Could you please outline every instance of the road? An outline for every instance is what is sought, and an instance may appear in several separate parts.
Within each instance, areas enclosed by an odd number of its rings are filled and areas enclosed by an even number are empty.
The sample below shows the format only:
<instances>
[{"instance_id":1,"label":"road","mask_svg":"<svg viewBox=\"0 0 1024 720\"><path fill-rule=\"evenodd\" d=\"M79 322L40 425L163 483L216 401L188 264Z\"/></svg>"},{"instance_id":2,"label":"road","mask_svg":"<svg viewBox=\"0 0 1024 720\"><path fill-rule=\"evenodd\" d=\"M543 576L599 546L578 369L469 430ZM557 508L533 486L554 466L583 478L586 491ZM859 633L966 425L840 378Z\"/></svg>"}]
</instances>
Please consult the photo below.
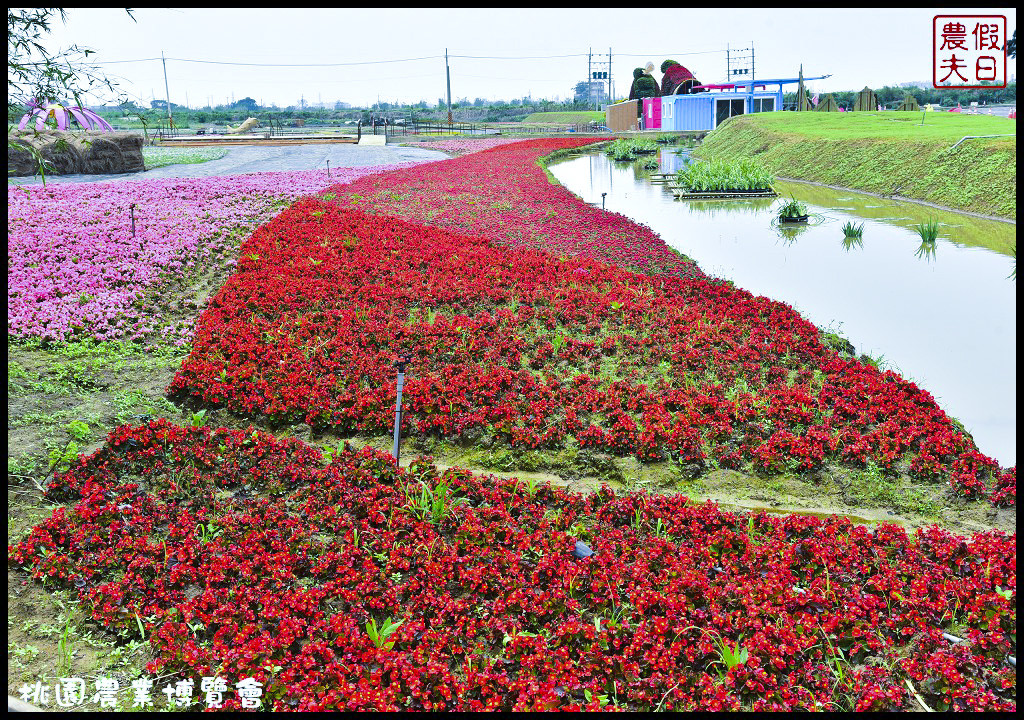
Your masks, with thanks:
<instances>
[{"instance_id":1,"label":"road","mask_svg":"<svg viewBox=\"0 0 1024 720\"><path fill-rule=\"evenodd\" d=\"M165 166L143 172L113 175L47 175L46 183L101 182L130 179L182 178L237 175L249 173L282 171L289 172L318 169L333 168L381 165L417 161L443 160L450 156L438 151L394 145L380 146L362 146L354 144L313 144L308 145L263 147L251 146L237 146L226 148L228 154L220 159L197 164L178 164ZM22 185L42 184L40 176L28 177L9 178L10 182Z\"/></svg>"}]
</instances>

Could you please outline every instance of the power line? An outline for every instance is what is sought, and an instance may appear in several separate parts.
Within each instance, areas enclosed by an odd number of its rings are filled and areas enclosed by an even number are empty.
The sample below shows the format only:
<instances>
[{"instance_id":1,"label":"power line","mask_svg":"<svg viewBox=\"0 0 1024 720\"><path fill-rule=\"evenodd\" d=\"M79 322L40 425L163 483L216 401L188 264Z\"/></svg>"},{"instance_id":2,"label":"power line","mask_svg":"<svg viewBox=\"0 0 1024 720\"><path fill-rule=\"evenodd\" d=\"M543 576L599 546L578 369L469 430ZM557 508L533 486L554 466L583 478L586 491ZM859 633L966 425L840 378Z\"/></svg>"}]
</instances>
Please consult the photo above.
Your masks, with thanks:
<instances>
[{"instance_id":1,"label":"power line","mask_svg":"<svg viewBox=\"0 0 1024 720\"><path fill-rule=\"evenodd\" d=\"M581 57L588 55L585 53L577 53L575 54L540 56L481 56L459 55L449 55L449 57L471 59L517 60L542 59L555 59Z\"/></svg>"},{"instance_id":2,"label":"power line","mask_svg":"<svg viewBox=\"0 0 1024 720\"><path fill-rule=\"evenodd\" d=\"M180 58L167 58L175 61L208 64L243 66L276 67L326 67L347 66L381 64L440 59L444 57L443 55L390 60L333 63L297 64L253 63L201 60ZM153 60L161 60L161 58L147 58L135 60L105 61L96 61L91 64L108 64L138 62L143 62Z\"/></svg>"},{"instance_id":3,"label":"power line","mask_svg":"<svg viewBox=\"0 0 1024 720\"><path fill-rule=\"evenodd\" d=\"M167 59L183 62L239 66L270 67L330 67L384 64L443 59L445 55L435 55L409 58L385 60L330 63L258 63L223 61L216 61L171 57ZM559 59L585 57L587 53L535 56L479 56L450 54L448 58L455 58L481 60L524 60ZM710 50L679 53L615 53L623 57L682 56L723 53L727 50ZM162 61L159 57L126 60L106 61L91 61L93 65L119 64L155 61Z\"/></svg>"},{"instance_id":4,"label":"power line","mask_svg":"<svg viewBox=\"0 0 1024 720\"><path fill-rule=\"evenodd\" d=\"M616 53L616 55L631 57L649 57L664 56L669 57L678 56L695 55L719 53L725 53L727 50L709 50L707 51L700 51L681 53L642 53L638 54L622 53Z\"/></svg>"}]
</instances>

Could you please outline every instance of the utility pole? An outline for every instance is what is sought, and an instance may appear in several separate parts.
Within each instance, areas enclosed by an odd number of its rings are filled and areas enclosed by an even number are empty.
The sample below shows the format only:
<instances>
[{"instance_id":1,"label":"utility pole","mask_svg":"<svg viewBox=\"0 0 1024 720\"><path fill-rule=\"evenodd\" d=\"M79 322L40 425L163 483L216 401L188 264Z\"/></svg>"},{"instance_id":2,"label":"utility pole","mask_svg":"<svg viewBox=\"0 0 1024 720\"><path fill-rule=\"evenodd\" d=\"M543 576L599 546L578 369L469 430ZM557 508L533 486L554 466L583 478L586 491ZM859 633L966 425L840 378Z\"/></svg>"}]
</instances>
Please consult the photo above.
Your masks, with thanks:
<instances>
[{"instance_id":1,"label":"utility pole","mask_svg":"<svg viewBox=\"0 0 1024 720\"><path fill-rule=\"evenodd\" d=\"M167 112L170 127L173 127L173 120L171 112L171 107L169 99L169 92L166 69L166 63L163 51L161 53L165 83L165 89L167 105Z\"/></svg>"},{"instance_id":2,"label":"utility pole","mask_svg":"<svg viewBox=\"0 0 1024 720\"><path fill-rule=\"evenodd\" d=\"M612 73L611 69L612 63L612 50L609 46L608 65L607 101L609 105L614 102L612 91Z\"/></svg>"},{"instance_id":3,"label":"utility pole","mask_svg":"<svg viewBox=\"0 0 1024 720\"><path fill-rule=\"evenodd\" d=\"M593 99L592 82L592 48L588 48L588 62L587 85L587 107L590 103Z\"/></svg>"},{"instance_id":4,"label":"utility pole","mask_svg":"<svg viewBox=\"0 0 1024 720\"><path fill-rule=\"evenodd\" d=\"M446 71L447 93L448 112L447 116L449 127L453 124L452 110L451 105L450 74L450 71L448 61L448 53L446 47L445 54Z\"/></svg>"}]
</instances>

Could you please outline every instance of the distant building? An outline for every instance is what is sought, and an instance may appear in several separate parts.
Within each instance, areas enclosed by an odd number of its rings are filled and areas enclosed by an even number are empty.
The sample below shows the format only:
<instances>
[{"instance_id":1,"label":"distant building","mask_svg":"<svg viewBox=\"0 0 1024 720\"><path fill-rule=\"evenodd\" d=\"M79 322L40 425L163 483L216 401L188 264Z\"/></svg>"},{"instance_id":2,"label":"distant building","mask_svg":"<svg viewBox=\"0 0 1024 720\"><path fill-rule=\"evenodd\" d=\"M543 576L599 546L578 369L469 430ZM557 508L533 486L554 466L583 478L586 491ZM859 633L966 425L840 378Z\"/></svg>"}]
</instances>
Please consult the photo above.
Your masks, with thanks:
<instances>
[{"instance_id":1,"label":"distant building","mask_svg":"<svg viewBox=\"0 0 1024 720\"><path fill-rule=\"evenodd\" d=\"M595 80L588 82L580 82L574 87L575 93L574 100L578 103L595 103L599 105L604 105L610 101L607 94L607 82L602 80Z\"/></svg>"},{"instance_id":2,"label":"distant building","mask_svg":"<svg viewBox=\"0 0 1024 720\"><path fill-rule=\"evenodd\" d=\"M763 112L777 112L783 109L783 85L799 83L799 78L785 79L766 79L735 83L698 85L691 89L694 94L674 95L643 99L642 113L643 129L659 129L669 131L710 131L730 117L738 115ZM804 78L805 82L830 77L826 76ZM619 130L609 122L608 126L615 131ZM778 86L774 90L768 86Z\"/></svg>"}]
</instances>

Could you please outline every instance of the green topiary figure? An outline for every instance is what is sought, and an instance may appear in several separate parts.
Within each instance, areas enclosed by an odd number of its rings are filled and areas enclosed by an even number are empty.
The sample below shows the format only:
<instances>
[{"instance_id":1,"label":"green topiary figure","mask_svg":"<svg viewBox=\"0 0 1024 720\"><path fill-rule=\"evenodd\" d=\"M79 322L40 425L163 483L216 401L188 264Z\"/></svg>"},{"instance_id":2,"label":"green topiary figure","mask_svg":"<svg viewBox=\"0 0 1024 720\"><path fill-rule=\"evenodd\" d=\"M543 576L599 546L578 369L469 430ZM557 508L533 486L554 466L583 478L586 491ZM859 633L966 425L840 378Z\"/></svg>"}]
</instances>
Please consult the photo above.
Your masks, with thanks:
<instances>
[{"instance_id":1,"label":"green topiary figure","mask_svg":"<svg viewBox=\"0 0 1024 720\"><path fill-rule=\"evenodd\" d=\"M644 74L635 81L636 91L636 98L640 99L648 97L659 97L661 94L658 87L657 81L649 75Z\"/></svg>"},{"instance_id":2,"label":"green topiary figure","mask_svg":"<svg viewBox=\"0 0 1024 720\"><path fill-rule=\"evenodd\" d=\"M631 85L631 88L629 96L629 100L637 99L636 91L637 85L637 80L644 75L644 69L639 67L634 69L633 74L634 79Z\"/></svg>"}]
</instances>

